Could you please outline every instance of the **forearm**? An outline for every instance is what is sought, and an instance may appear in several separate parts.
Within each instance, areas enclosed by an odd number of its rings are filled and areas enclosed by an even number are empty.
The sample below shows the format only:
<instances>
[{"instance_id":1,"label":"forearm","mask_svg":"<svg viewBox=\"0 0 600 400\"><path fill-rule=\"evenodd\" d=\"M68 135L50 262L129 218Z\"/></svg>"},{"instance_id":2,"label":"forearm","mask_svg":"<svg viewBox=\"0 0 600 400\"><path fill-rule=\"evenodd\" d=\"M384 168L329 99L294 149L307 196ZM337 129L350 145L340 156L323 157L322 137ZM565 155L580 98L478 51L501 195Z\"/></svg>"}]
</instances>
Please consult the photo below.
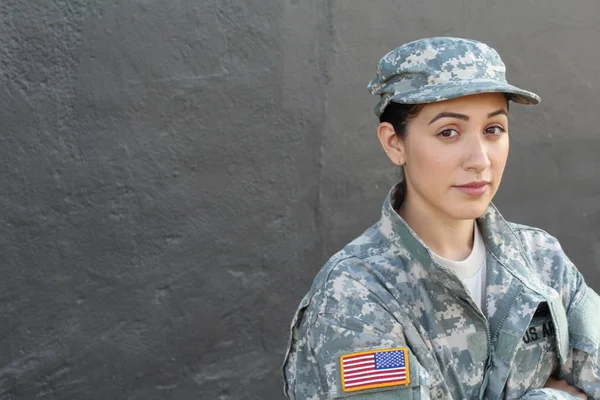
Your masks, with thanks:
<instances>
[{"instance_id":1,"label":"forearm","mask_svg":"<svg viewBox=\"0 0 600 400\"><path fill-rule=\"evenodd\" d=\"M569 384L578 388L587 394L588 398L595 399L600 399L600 377L597 365L598 363L598 353L591 354L578 349L572 349L569 359L565 365L561 369L559 375L560 379L565 379Z\"/></svg>"},{"instance_id":2,"label":"forearm","mask_svg":"<svg viewBox=\"0 0 600 400\"><path fill-rule=\"evenodd\" d=\"M569 393L565 391L552 388L543 388L537 389L527 392L520 400L580 400L582 397L576 397Z\"/></svg>"}]
</instances>

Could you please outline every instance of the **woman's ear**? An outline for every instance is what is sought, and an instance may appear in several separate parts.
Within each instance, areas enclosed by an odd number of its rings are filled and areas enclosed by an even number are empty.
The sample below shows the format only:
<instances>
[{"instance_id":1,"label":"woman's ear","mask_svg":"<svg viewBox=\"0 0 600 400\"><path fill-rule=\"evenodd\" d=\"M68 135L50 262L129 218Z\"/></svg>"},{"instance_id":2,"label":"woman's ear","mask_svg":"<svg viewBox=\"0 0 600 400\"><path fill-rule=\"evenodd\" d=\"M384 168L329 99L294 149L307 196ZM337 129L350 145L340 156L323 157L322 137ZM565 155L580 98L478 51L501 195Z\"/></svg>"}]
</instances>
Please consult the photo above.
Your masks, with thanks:
<instances>
[{"instance_id":1,"label":"woman's ear","mask_svg":"<svg viewBox=\"0 0 600 400\"><path fill-rule=\"evenodd\" d=\"M401 139L396 134L393 126L387 122L381 122L377 129L378 138L387 156L395 165L402 166L406 163L406 156L405 145Z\"/></svg>"}]
</instances>

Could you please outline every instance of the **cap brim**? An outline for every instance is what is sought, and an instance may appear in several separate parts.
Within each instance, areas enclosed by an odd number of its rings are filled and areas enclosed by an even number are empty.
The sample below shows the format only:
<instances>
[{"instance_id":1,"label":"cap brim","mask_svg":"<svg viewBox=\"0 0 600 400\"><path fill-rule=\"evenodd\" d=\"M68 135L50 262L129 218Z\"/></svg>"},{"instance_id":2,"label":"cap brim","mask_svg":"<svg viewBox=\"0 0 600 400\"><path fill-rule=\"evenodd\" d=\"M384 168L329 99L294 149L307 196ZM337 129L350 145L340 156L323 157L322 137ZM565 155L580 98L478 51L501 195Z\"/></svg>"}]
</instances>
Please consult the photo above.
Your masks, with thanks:
<instances>
[{"instance_id":1,"label":"cap brim","mask_svg":"<svg viewBox=\"0 0 600 400\"><path fill-rule=\"evenodd\" d=\"M506 83L499 82L495 80L464 80L459 82L450 82L421 87L412 91L404 92L390 96L390 100L394 102L408 104L423 104L437 102L470 95L482 93L506 93L512 101L526 105L536 105L540 103L541 99L537 94Z\"/></svg>"}]
</instances>

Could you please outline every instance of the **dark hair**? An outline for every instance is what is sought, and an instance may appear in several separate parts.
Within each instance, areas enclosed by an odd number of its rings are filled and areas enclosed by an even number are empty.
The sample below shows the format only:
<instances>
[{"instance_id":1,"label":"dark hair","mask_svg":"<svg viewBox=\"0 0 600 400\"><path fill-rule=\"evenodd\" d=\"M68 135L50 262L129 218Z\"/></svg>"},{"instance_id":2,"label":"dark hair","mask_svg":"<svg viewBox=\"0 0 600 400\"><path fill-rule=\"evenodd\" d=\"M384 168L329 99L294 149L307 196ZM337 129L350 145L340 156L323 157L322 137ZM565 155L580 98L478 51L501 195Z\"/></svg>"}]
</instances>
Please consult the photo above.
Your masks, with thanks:
<instances>
[{"instance_id":1,"label":"dark hair","mask_svg":"<svg viewBox=\"0 0 600 400\"><path fill-rule=\"evenodd\" d=\"M417 116L424 106L423 104L406 104L391 102L384 110L384 111L379 117L380 123L385 122L390 123L393 127L397 136L401 139L405 137L408 123Z\"/></svg>"},{"instance_id":2,"label":"dark hair","mask_svg":"<svg viewBox=\"0 0 600 400\"><path fill-rule=\"evenodd\" d=\"M425 105L421 104L406 104L391 102L384 110L384 111L379 117L380 123L386 122L391 124L393 127L397 137L402 140L406 137L406 129L409 122L418 115ZM397 209L403 201L407 188L406 180L404 176L404 168L401 166L402 181L400 182L399 189L392 200L394 209Z\"/></svg>"}]
</instances>

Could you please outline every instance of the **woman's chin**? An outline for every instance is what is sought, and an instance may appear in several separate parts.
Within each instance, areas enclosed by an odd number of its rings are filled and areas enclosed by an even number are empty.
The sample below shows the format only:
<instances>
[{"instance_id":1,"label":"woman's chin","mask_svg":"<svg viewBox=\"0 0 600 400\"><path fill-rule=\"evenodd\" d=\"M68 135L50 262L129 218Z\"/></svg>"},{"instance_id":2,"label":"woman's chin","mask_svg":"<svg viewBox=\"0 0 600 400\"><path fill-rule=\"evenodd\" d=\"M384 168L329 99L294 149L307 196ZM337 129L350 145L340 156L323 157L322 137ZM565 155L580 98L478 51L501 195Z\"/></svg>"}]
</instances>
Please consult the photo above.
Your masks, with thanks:
<instances>
[{"instance_id":1,"label":"woman's chin","mask_svg":"<svg viewBox=\"0 0 600 400\"><path fill-rule=\"evenodd\" d=\"M479 202L472 202L469 204L464 204L458 205L454 207L448 212L454 219L463 220L470 220L478 218L484 214L490 203L489 201L483 201Z\"/></svg>"}]
</instances>

